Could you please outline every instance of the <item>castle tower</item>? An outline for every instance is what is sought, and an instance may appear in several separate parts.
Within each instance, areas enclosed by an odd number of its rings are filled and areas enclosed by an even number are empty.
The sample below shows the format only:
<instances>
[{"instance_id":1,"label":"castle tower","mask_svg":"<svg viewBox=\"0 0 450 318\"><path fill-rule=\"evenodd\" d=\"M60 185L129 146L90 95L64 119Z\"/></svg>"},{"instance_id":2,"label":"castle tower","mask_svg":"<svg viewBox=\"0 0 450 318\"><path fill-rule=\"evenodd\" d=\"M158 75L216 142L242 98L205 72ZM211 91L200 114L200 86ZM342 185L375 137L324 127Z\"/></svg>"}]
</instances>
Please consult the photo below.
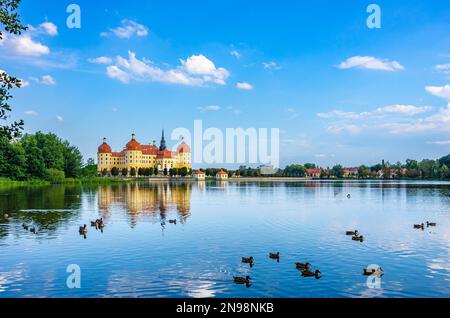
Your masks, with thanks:
<instances>
[{"instance_id":1,"label":"castle tower","mask_svg":"<svg viewBox=\"0 0 450 318\"><path fill-rule=\"evenodd\" d=\"M162 151L167 149L166 144L164 133L164 128L162 131L162 137L159 150Z\"/></svg>"}]
</instances>

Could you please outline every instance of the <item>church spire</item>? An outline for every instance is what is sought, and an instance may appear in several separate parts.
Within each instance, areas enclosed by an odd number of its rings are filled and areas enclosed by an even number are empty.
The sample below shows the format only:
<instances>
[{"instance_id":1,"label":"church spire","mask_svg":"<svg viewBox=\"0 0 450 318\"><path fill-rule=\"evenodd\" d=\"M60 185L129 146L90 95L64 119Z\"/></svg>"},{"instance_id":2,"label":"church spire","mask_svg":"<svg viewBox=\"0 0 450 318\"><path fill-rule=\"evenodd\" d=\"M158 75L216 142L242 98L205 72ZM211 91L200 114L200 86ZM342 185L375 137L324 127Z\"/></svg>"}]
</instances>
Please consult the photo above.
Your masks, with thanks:
<instances>
[{"instance_id":1,"label":"church spire","mask_svg":"<svg viewBox=\"0 0 450 318\"><path fill-rule=\"evenodd\" d=\"M166 148L166 143L164 133L164 128L162 131L162 136L160 146L160 151L162 151L166 149L167 147Z\"/></svg>"}]
</instances>

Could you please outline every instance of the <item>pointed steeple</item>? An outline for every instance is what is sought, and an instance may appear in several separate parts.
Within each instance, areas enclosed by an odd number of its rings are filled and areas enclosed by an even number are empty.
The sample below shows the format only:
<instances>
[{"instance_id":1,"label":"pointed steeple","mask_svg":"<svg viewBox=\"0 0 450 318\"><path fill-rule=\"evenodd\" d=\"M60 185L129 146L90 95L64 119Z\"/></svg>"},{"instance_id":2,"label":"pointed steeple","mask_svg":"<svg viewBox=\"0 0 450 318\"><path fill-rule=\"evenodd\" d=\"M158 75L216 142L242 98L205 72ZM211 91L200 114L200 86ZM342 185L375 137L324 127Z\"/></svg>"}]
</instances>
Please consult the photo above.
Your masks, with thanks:
<instances>
[{"instance_id":1,"label":"pointed steeple","mask_svg":"<svg viewBox=\"0 0 450 318\"><path fill-rule=\"evenodd\" d=\"M162 136L160 146L160 151L162 151L166 149L167 147L166 148L166 143L164 133L164 128L162 131Z\"/></svg>"}]
</instances>

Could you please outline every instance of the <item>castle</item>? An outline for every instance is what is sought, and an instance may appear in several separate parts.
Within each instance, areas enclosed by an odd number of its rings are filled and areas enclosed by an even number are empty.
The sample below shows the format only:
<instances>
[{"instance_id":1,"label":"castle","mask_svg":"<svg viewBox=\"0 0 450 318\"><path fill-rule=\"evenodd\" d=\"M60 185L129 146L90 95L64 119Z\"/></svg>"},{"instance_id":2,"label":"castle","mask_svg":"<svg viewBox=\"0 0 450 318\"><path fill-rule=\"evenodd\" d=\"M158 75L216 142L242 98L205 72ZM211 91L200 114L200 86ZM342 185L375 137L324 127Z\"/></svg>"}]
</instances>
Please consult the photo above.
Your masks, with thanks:
<instances>
[{"instance_id":1,"label":"castle","mask_svg":"<svg viewBox=\"0 0 450 318\"><path fill-rule=\"evenodd\" d=\"M126 145L124 149L120 152L112 152L111 148L107 143L105 137L103 143L98 148L98 172L101 173L105 171L110 172L112 168L116 167L120 170L125 169L129 171L133 168L137 170L140 168L153 168L160 172L174 168L182 169L183 168L191 169L191 154L190 147L183 141L178 147L176 153L167 149L163 130L159 149L154 142L150 145L143 145L136 141L135 134L133 134L131 139Z\"/></svg>"}]
</instances>

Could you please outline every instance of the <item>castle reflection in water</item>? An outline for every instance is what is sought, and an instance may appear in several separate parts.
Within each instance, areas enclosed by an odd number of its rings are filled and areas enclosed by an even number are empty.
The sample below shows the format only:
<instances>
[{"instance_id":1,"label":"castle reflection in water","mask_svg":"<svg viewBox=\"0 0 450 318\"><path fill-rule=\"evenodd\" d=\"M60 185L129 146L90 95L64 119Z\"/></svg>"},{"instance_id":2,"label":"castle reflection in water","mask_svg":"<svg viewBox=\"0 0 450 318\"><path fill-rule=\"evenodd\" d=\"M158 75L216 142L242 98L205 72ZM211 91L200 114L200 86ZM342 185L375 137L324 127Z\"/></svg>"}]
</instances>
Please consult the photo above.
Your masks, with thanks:
<instances>
[{"instance_id":1,"label":"castle reflection in water","mask_svg":"<svg viewBox=\"0 0 450 318\"><path fill-rule=\"evenodd\" d=\"M155 183L135 183L112 185L98 186L98 207L101 214L107 220L110 215L118 210L124 210L133 227L140 219L148 219L155 222L159 221L165 222L167 218L176 218L179 222L184 223L190 214L191 204L191 197L192 187L191 183L179 183L159 182ZM200 191L204 185L196 184ZM174 211L179 216L171 215Z\"/></svg>"}]
</instances>

